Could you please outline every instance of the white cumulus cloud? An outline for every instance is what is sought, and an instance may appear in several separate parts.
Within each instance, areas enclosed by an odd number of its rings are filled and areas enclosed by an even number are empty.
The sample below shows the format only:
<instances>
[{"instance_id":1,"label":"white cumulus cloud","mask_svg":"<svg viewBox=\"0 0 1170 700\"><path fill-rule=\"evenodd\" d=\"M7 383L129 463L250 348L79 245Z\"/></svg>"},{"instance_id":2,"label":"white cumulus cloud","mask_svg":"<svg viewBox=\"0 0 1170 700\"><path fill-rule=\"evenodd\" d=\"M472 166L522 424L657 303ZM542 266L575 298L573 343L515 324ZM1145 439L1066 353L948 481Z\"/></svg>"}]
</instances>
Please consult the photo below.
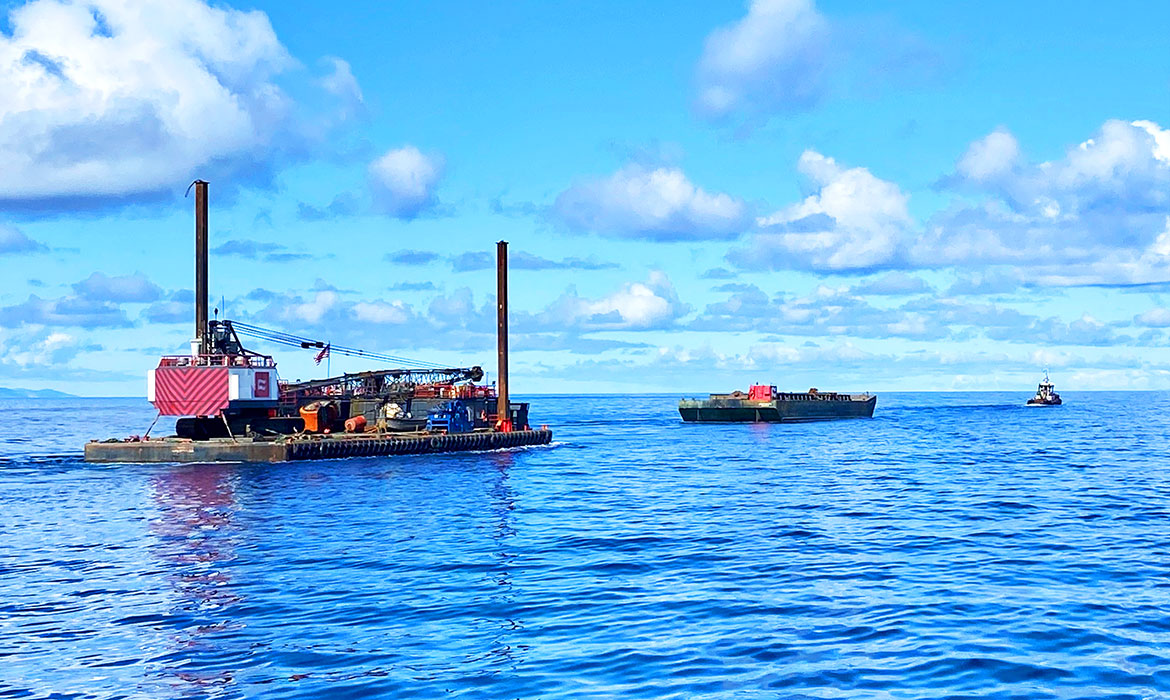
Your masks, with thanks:
<instances>
[{"instance_id":1,"label":"white cumulus cloud","mask_svg":"<svg viewBox=\"0 0 1170 700\"><path fill-rule=\"evenodd\" d=\"M1036 163L1023 162L1013 136L1000 129L970 146L947 182L960 192L974 196L975 201L959 201L932 217L908 254L913 264L927 266L1029 263L1033 280L1045 283L1106 283L1166 281L1170 260L1170 132L1154 122L1109 120L1090 138L1069 148L1062 159Z\"/></svg>"},{"instance_id":2,"label":"white cumulus cloud","mask_svg":"<svg viewBox=\"0 0 1170 700\"><path fill-rule=\"evenodd\" d=\"M288 113L290 101L272 79L294 64L263 13L209 5L198 0L143 0L131 3L117 0L32 0L10 12L11 35L0 34L0 191L0 201L35 201L66 197L135 196L191 179L203 165L248 167L266 149Z\"/></svg>"},{"instance_id":3,"label":"white cumulus cloud","mask_svg":"<svg viewBox=\"0 0 1170 700\"><path fill-rule=\"evenodd\" d=\"M840 271L874 269L896 265L900 245L914 224L908 210L908 196L896 184L879 178L862 167L847 168L816 151L808 150L801 155L797 169L815 186L816 191L803 200L757 220L759 231L753 235L745 247L733 249L728 256L732 263L744 269L779 269L789 267L804 269Z\"/></svg>"},{"instance_id":4,"label":"white cumulus cloud","mask_svg":"<svg viewBox=\"0 0 1170 700\"><path fill-rule=\"evenodd\" d=\"M389 150L370 164L368 171L370 187L376 209L393 217L410 220L437 207L438 201L435 191L443 173L444 159L438 155L426 155L413 145L407 145L400 148Z\"/></svg>"},{"instance_id":5,"label":"white cumulus cloud","mask_svg":"<svg viewBox=\"0 0 1170 700\"><path fill-rule=\"evenodd\" d=\"M340 298L335 291L319 291L315 296L313 300L295 304L289 309L291 317L311 323L317 323L331 310L338 305Z\"/></svg>"},{"instance_id":6,"label":"white cumulus cloud","mask_svg":"<svg viewBox=\"0 0 1170 700\"><path fill-rule=\"evenodd\" d=\"M877 16L851 19L838 12L831 18L819 12L813 0L750 0L746 15L737 21L712 31L707 37L695 72L696 84L695 107L699 115L712 121L739 122L741 128L755 128L777 114L811 109L832 95L872 95L875 89L933 81L946 61L921 37Z\"/></svg>"},{"instance_id":7,"label":"white cumulus cloud","mask_svg":"<svg viewBox=\"0 0 1170 700\"><path fill-rule=\"evenodd\" d=\"M622 237L662 240L692 240L729 238L737 235L747 226L748 214L744 201L723 193L710 193L692 183L680 169L673 167L648 168L638 165L627 165L610 176L576 183L557 197L552 210L554 217L571 229Z\"/></svg>"},{"instance_id":8,"label":"white cumulus cloud","mask_svg":"<svg viewBox=\"0 0 1170 700\"><path fill-rule=\"evenodd\" d=\"M401 324L407 322L412 316L411 309L401 301L390 302L377 301L373 302L357 302L353 308L354 316L360 321L382 324Z\"/></svg>"},{"instance_id":9,"label":"white cumulus cloud","mask_svg":"<svg viewBox=\"0 0 1170 700\"><path fill-rule=\"evenodd\" d=\"M646 330L670 326L689 311L689 307L681 302L671 282L665 273L653 271L646 281L627 283L613 293L596 299L584 298L571 289L556 300L546 310L530 318L519 316L516 326L522 328L534 325L542 330Z\"/></svg>"},{"instance_id":10,"label":"white cumulus cloud","mask_svg":"<svg viewBox=\"0 0 1170 700\"><path fill-rule=\"evenodd\" d=\"M1015 165L1020 155L1019 144L1013 135L1005 129L997 129L984 138L972 143L957 165L957 171L964 177L976 181L986 181L1008 174Z\"/></svg>"},{"instance_id":11,"label":"white cumulus cloud","mask_svg":"<svg viewBox=\"0 0 1170 700\"><path fill-rule=\"evenodd\" d=\"M908 195L896 184L877 177L864 167L846 167L813 150L804 152L797 167L814 188L809 196L759 219L745 245L730 249L727 261L744 270L797 269L846 272L898 269L962 268L980 278L966 277L952 291L956 294L990 293L1018 288L1021 278L1036 286L1141 285L1170 283L1170 130L1150 121L1109 120L1090 138L1069 147L1061 158L1036 163L1024 157L1018 140L1003 127L969 145L956 163L954 171L940 180L955 196L920 225L910 213ZM1026 275L1005 268L1017 265L1027 265Z\"/></svg>"},{"instance_id":12,"label":"white cumulus cloud","mask_svg":"<svg viewBox=\"0 0 1170 700\"><path fill-rule=\"evenodd\" d=\"M0 366L15 375L38 371L53 370L59 372L82 351L96 349L95 345L82 343L73 335L59 331L48 330L42 327L35 327L20 331L6 331L0 328Z\"/></svg>"},{"instance_id":13,"label":"white cumulus cloud","mask_svg":"<svg viewBox=\"0 0 1170 700\"><path fill-rule=\"evenodd\" d=\"M734 24L718 29L708 36L698 68L698 108L703 113L716 119L740 111L763 112L787 108L806 108L819 100L823 92L829 42L829 25L810 0L753 0L746 16Z\"/></svg>"},{"instance_id":14,"label":"white cumulus cloud","mask_svg":"<svg viewBox=\"0 0 1170 700\"><path fill-rule=\"evenodd\" d=\"M364 96L348 62L335 56L325 57L324 62L332 68L332 72L320 80L322 86L332 94L360 103L364 102Z\"/></svg>"}]
</instances>

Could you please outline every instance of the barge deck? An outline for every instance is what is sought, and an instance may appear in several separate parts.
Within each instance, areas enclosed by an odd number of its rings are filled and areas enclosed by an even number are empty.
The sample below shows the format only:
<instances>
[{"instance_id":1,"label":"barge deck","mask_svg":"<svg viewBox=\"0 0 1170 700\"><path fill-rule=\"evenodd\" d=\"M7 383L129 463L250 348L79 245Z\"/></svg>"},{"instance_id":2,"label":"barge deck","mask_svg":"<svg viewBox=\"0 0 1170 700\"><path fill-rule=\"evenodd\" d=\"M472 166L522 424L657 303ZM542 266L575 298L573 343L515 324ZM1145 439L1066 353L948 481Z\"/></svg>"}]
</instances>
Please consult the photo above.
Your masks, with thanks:
<instances>
[{"instance_id":1,"label":"barge deck","mask_svg":"<svg viewBox=\"0 0 1170 700\"><path fill-rule=\"evenodd\" d=\"M130 441L91 441L85 445L85 458L87 462L108 463L275 462L336 458L479 451L549 444L552 438L551 429L506 431L480 431L465 433L421 434L383 434L312 436L194 440L173 437Z\"/></svg>"}]
</instances>

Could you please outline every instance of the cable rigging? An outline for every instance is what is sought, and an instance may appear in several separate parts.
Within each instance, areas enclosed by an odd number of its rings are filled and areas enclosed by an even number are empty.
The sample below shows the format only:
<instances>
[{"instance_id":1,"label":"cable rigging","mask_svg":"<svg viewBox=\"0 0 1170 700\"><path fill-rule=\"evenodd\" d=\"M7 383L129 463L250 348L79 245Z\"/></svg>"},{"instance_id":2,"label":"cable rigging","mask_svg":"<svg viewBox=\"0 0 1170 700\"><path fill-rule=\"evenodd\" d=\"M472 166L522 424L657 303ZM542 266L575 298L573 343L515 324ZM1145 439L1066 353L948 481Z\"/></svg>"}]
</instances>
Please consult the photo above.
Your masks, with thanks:
<instances>
[{"instance_id":1,"label":"cable rigging","mask_svg":"<svg viewBox=\"0 0 1170 700\"><path fill-rule=\"evenodd\" d=\"M384 353L368 351L343 345L339 345L260 327L237 321L229 322L240 335L284 346L305 349L327 349L331 352L353 357L359 357L382 362L400 364L406 366L414 366L421 369L447 369L443 364L401 357Z\"/></svg>"}]
</instances>

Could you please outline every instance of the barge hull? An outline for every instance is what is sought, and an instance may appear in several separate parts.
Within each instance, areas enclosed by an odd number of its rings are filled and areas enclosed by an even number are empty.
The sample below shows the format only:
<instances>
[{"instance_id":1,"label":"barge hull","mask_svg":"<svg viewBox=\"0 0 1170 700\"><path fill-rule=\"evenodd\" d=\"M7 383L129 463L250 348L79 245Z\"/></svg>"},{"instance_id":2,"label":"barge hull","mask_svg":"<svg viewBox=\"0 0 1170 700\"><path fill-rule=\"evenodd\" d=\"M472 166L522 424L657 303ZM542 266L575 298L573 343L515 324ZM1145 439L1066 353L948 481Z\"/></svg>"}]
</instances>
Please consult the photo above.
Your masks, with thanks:
<instances>
[{"instance_id":1,"label":"barge hull","mask_svg":"<svg viewBox=\"0 0 1170 700\"><path fill-rule=\"evenodd\" d=\"M705 401L685 402L678 407L683 422L746 422L791 423L860 418L871 418L876 407L876 397L870 397L866 400L823 401L780 401L761 403L742 401Z\"/></svg>"},{"instance_id":2,"label":"barge hull","mask_svg":"<svg viewBox=\"0 0 1170 700\"><path fill-rule=\"evenodd\" d=\"M549 444L552 438L551 429L506 432L483 432L404 436L340 435L323 438L309 438L264 440L244 438L237 440L228 439L194 440L174 438L128 442L90 442L85 445L85 461L100 463L282 462L286 461L409 454L423 454L487 450Z\"/></svg>"}]
</instances>

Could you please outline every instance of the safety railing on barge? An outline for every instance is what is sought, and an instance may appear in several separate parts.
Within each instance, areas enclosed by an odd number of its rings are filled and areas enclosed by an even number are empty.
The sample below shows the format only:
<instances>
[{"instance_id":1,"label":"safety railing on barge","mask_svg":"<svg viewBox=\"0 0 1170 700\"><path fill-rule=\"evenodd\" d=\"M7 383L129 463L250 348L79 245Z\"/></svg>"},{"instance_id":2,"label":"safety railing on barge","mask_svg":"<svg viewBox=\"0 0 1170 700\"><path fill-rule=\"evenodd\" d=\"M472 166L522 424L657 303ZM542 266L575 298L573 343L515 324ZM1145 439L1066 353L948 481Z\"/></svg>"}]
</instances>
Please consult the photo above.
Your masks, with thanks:
<instances>
[{"instance_id":1,"label":"safety railing on barge","mask_svg":"<svg viewBox=\"0 0 1170 700\"><path fill-rule=\"evenodd\" d=\"M186 355L164 356L160 359L158 368L217 367L270 368L275 368L276 364L272 357L261 355L235 355L210 354L206 355Z\"/></svg>"}]
</instances>

